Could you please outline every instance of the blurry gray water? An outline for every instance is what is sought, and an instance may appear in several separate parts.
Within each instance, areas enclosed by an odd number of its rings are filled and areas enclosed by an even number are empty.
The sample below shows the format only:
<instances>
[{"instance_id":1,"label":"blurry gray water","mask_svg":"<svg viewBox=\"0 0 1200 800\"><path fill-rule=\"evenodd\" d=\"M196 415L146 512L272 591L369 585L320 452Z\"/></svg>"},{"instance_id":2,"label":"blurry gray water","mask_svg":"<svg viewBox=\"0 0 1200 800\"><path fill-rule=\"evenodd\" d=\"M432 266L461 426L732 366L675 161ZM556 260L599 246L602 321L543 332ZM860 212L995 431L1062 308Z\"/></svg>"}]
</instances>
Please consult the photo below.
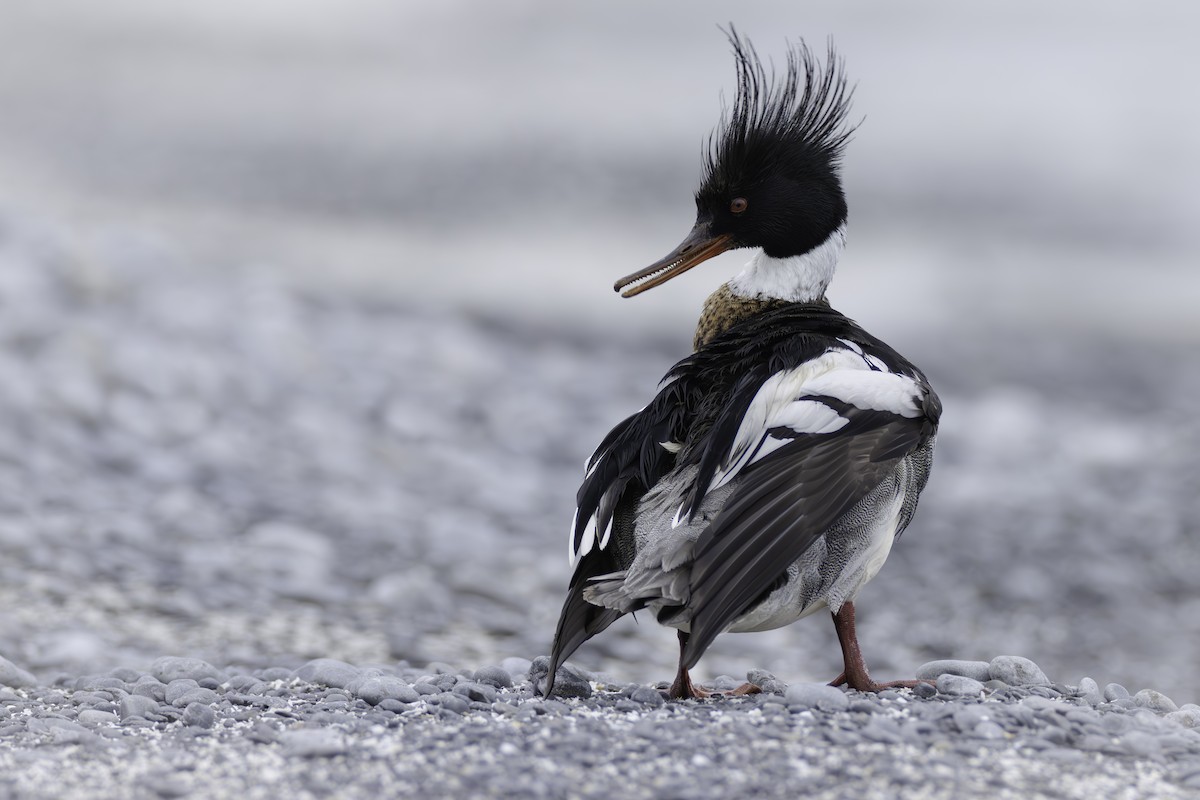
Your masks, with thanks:
<instances>
[{"instance_id":1,"label":"blurry gray water","mask_svg":"<svg viewBox=\"0 0 1200 800\"><path fill-rule=\"evenodd\" d=\"M0 219L15 220L1 269L8 368L27 388L5 396L24 421L0 450L13 525L4 529L8 608L0 645L43 674L159 655L168 647L219 660L315 657L472 659L534 654L547 643L566 577L564 533L577 466L608 426L637 405L688 341L700 299L739 265L733 253L633 302L614 297L610 282L660 256L687 231L702 142L732 81L723 5L391 3L368 0L175 3L6 0L0 13ZM1083 670L1196 698L1194 389L1200 165L1196 5L1014 2L985 12L946 1L903 5L740 3L735 20L767 56L787 37L835 38L849 66L863 123L846 157L852 240L832 293L833 303L927 367L948 404L937 473L918 519L864 607L864 641L884 676L936 656L986 658L1013 649L1076 681ZM723 637L704 669L764 667L816 679L837 667L831 632L817 624L755 638ZM579 657L644 681L671 670L670 632L628 625ZM212 378L211 396L165 378L197 359ZM155 459L125 452L149 437ZM294 570L274 575L272 557Z\"/></svg>"},{"instance_id":2,"label":"blurry gray water","mask_svg":"<svg viewBox=\"0 0 1200 800\"><path fill-rule=\"evenodd\" d=\"M817 48L831 35L858 84L856 111L864 120L845 162L852 217L850 247L832 295L837 306L881 331L1040 325L1155 338L1195 338L1200 167L1200 109L1194 101L1200 10L1190 3L1007 3L986 8L938 0L904 4L770 3L659 5L625 1L600 4L282 0L155 3L150 0L6 0L0 13L0 201L12 211L51 211L88 226L141 224L181 242L185 251L221 265L263 260L317 282L513 316L671 332L682 338L701 298L743 258L737 253L633 304L621 303L607 290L612 280L658 258L687 231L703 138L718 119L721 92L731 89L732 63L718 25L734 20L766 56L781 54L784 38L804 37Z\"/></svg>"}]
</instances>

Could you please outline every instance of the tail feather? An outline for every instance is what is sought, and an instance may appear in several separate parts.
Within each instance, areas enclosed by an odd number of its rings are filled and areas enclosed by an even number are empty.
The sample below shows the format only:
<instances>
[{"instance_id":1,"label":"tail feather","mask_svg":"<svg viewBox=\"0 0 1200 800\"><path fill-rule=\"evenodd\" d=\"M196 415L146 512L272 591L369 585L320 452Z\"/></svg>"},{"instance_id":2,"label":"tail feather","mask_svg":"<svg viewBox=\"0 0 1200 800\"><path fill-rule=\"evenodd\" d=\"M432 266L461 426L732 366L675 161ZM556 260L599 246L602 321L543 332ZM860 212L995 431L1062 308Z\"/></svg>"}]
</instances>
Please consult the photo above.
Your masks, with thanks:
<instances>
[{"instance_id":1,"label":"tail feather","mask_svg":"<svg viewBox=\"0 0 1200 800\"><path fill-rule=\"evenodd\" d=\"M553 691L558 667L569 657L587 640L605 629L622 616L622 612L593 605L583 598L583 591L586 586L586 582L580 582L571 588L562 609L555 636L550 659L549 670L543 696L550 697Z\"/></svg>"}]
</instances>

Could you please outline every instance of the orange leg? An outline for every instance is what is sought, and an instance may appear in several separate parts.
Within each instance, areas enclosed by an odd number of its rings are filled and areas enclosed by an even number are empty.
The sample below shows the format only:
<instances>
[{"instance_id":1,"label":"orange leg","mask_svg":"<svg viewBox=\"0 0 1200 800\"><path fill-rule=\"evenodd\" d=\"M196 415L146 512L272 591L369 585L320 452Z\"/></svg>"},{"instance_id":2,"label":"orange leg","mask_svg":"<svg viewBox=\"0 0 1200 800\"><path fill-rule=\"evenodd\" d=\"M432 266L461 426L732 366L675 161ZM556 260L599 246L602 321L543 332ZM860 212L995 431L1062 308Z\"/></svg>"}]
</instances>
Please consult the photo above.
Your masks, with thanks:
<instances>
[{"instance_id":1,"label":"orange leg","mask_svg":"<svg viewBox=\"0 0 1200 800\"><path fill-rule=\"evenodd\" d=\"M844 670L830 685L835 686L847 685L856 690L864 692L876 692L891 688L911 688L919 684L929 682L918 680L903 680L880 683L874 682L870 676L858 644L855 626L855 609L852 602L847 602L832 616L843 654Z\"/></svg>"}]
</instances>

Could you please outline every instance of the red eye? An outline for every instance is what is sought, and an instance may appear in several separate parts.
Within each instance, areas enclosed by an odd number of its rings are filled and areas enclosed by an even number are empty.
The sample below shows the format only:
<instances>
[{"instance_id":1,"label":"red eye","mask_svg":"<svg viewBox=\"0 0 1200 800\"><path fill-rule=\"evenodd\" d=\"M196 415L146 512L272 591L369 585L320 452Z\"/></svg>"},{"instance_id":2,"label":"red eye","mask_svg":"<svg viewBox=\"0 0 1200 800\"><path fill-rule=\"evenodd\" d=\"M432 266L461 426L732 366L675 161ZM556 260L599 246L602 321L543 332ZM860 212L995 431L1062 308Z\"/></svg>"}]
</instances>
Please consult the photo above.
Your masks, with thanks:
<instances>
[{"instance_id":1,"label":"red eye","mask_svg":"<svg viewBox=\"0 0 1200 800\"><path fill-rule=\"evenodd\" d=\"M748 201L743 197L737 197L732 200L730 207L731 212L736 215L745 212L748 206Z\"/></svg>"}]
</instances>

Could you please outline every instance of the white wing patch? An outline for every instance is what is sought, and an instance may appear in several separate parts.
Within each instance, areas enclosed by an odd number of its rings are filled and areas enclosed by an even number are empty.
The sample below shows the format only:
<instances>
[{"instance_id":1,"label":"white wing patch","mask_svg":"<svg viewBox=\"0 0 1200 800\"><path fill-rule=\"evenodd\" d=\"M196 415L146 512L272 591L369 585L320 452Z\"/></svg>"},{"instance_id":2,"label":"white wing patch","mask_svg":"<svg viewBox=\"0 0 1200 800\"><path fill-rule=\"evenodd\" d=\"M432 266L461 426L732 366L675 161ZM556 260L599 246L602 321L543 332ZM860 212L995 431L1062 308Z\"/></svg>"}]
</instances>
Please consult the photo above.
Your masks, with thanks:
<instances>
[{"instance_id":1,"label":"white wing patch","mask_svg":"<svg viewBox=\"0 0 1200 800\"><path fill-rule=\"evenodd\" d=\"M916 380L910 376L891 372L883 361L874 355L865 353L860 345L847 339L838 339L845 349L830 349L820 356L791 369L777 373L763 383L747 408L726 458L714 476L706 493L729 483L748 466L793 441L793 437L770 434L771 430L783 428L800 435L833 435L850 422L816 397L830 397L860 409L886 412L909 418L920 417L922 392ZM614 521L609 520L603 532L597 531L597 519L594 514L584 526L579 547L575 548L575 533L579 513L576 509L569 536L569 555L572 566L595 547L602 549L609 544ZM603 459L594 454L587 464L585 477L591 477ZM672 521L672 528L682 524L689 503L684 503ZM676 442L658 442L667 452L678 452L682 445Z\"/></svg>"},{"instance_id":2,"label":"white wing patch","mask_svg":"<svg viewBox=\"0 0 1200 800\"><path fill-rule=\"evenodd\" d=\"M875 356L865 354L860 346L848 340L839 340L847 349L834 349L797 367L775 374L762 385L748 407L726 458L706 491L711 491L730 482L746 467L789 443L793 439L770 434L773 429L787 428L799 435L833 435L847 424L848 420L815 397L830 397L861 409L888 412L910 418L919 416L920 387L911 377L890 372L882 361Z\"/></svg>"}]
</instances>

